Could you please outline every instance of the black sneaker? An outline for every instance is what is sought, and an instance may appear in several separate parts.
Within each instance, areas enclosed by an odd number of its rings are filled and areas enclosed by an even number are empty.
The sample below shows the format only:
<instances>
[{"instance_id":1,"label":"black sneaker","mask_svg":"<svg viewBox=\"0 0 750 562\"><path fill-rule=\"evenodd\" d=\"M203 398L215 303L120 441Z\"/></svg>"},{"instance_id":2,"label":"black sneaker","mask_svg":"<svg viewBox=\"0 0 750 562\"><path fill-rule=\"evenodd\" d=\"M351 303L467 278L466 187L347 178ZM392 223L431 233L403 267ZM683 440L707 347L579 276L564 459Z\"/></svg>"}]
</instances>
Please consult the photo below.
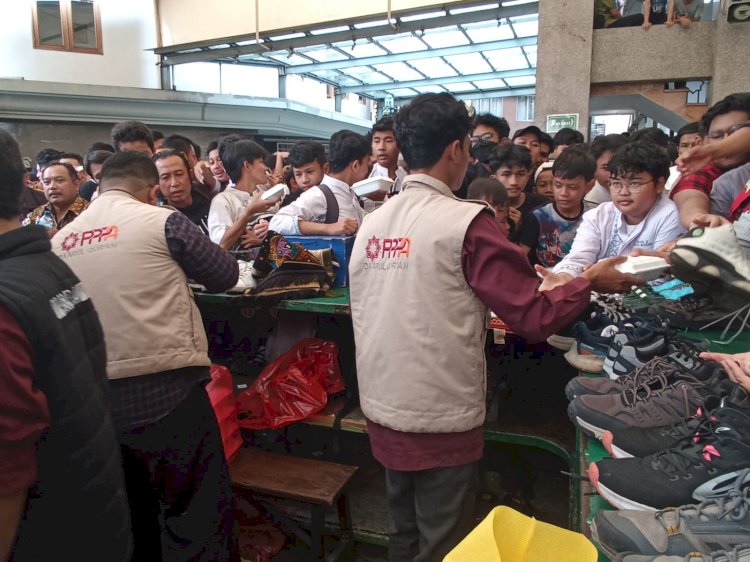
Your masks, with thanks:
<instances>
[{"instance_id":1,"label":"black sneaker","mask_svg":"<svg viewBox=\"0 0 750 562\"><path fill-rule=\"evenodd\" d=\"M687 357L686 368L694 368L689 364L699 352L709 350L710 343L704 339L695 339L678 335L668 328L655 328L650 332L636 339L629 338L627 334L616 334L603 364L603 370L611 378L615 378L629 374L655 357L681 352Z\"/></svg>"},{"instance_id":2,"label":"black sneaker","mask_svg":"<svg viewBox=\"0 0 750 562\"><path fill-rule=\"evenodd\" d=\"M592 463L589 467L589 478L596 489L603 498L619 509L655 510L688 504L696 500L701 501L727 493L734 486L739 475L750 465L750 409L724 408L716 411L716 425L711 436L706 436L700 443L692 443L642 458L606 459ZM743 483L750 481L750 474L746 474Z\"/></svg>"},{"instance_id":3,"label":"black sneaker","mask_svg":"<svg viewBox=\"0 0 750 562\"><path fill-rule=\"evenodd\" d=\"M685 370L672 363L667 362L654 376L638 385L627 389L618 394L588 395L577 396L568 406L568 414L574 424L587 434L600 439L605 431L619 430L629 427L657 427L671 424L693 415L705 397L711 395L722 397L730 394L735 385L717 363L709 362L694 370Z\"/></svg>"},{"instance_id":4,"label":"black sneaker","mask_svg":"<svg viewBox=\"0 0 750 562\"><path fill-rule=\"evenodd\" d=\"M660 318L674 328L684 330L699 330L708 324L712 324L717 329L724 328L731 321L728 317L734 310L727 310L716 305L711 297L707 295L701 296L694 294L672 301L666 301L652 305L648 312Z\"/></svg>"},{"instance_id":5,"label":"black sneaker","mask_svg":"<svg viewBox=\"0 0 750 562\"><path fill-rule=\"evenodd\" d=\"M739 476L727 494L695 504L661 510L656 512L636 510L610 511L604 510L597 513L591 523L592 537L602 552L611 557L626 551L639 552L645 555L684 556L695 551L706 553L719 549L729 549L750 541L750 499L747 489L742 490L742 483L749 477L747 468Z\"/></svg>"},{"instance_id":6,"label":"black sneaker","mask_svg":"<svg viewBox=\"0 0 750 562\"><path fill-rule=\"evenodd\" d=\"M750 405L747 392L738 385L726 399L711 396L705 399L694 416L663 427L645 428L626 428L621 430L605 431L602 436L601 441L608 453L614 458L644 457L662 451L679 446L687 440L698 442L712 433L716 420L714 413L717 408L730 407L746 407Z\"/></svg>"},{"instance_id":7,"label":"black sneaker","mask_svg":"<svg viewBox=\"0 0 750 562\"><path fill-rule=\"evenodd\" d=\"M634 316L612 324L607 324L603 329L599 328L592 329L585 322L576 322L572 329L575 342L564 356L569 364L580 371L598 373L602 371L604 361L617 333L624 334L629 339L635 339L648 334L654 329L661 326L661 322L653 318L646 318Z\"/></svg>"}]
</instances>

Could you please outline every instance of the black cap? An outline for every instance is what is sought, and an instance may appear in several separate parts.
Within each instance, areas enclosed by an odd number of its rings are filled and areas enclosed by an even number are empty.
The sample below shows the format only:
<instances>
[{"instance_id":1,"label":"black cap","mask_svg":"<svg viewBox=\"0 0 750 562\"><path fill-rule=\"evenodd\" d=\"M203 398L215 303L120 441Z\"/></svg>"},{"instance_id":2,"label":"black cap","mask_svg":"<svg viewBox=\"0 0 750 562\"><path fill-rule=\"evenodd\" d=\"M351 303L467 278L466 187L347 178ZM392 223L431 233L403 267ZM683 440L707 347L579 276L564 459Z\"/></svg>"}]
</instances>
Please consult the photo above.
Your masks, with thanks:
<instances>
[{"instance_id":1,"label":"black cap","mask_svg":"<svg viewBox=\"0 0 750 562\"><path fill-rule=\"evenodd\" d=\"M534 125L531 125L524 128L515 131L513 135L512 140L514 140L518 137L528 133L534 134L541 143L544 133L540 128Z\"/></svg>"}]
</instances>

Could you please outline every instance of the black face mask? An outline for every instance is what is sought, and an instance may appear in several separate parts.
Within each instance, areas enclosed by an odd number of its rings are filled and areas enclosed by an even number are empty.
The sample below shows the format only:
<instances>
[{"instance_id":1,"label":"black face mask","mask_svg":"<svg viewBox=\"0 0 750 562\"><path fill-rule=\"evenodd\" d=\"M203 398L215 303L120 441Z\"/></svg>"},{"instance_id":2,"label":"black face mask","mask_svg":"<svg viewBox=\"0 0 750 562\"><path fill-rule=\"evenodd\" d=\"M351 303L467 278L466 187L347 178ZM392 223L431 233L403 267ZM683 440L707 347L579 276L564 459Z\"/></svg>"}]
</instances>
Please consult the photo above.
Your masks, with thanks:
<instances>
[{"instance_id":1,"label":"black face mask","mask_svg":"<svg viewBox=\"0 0 750 562\"><path fill-rule=\"evenodd\" d=\"M470 151L473 157L477 159L480 162L484 163L488 163L493 152L498 145L499 144L491 141L481 140L479 142L471 147Z\"/></svg>"}]
</instances>

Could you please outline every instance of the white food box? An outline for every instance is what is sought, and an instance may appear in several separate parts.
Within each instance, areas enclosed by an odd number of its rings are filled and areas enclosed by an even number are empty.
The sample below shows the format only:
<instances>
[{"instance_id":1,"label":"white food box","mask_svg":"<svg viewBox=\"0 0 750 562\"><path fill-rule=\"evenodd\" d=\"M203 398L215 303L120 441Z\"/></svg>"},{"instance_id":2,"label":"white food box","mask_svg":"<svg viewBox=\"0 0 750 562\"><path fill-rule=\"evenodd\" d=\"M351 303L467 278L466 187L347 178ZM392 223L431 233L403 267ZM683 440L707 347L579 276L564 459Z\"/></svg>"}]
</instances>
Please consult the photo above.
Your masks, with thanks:
<instances>
[{"instance_id":1,"label":"white food box","mask_svg":"<svg viewBox=\"0 0 750 562\"><path fill-rule=\"evenodd\" d=\"M351 186L357 196L364 197L379 192L388 192L394 184L394 180L386 177L373 177L357 182Z\"/></svg>"},{"instance_id":2,"label":"white food box","mask_svg":"<svg viewBox=\"0 0 750 562\"><path fill-rule=\"evenodd\" d=\"M262 199L266 201L275 201L279 200L285 196L288 192L288 188L284 183L278 184L266 190L261 196Z\"/></svg>"},{"instance_id":3,"label":"white food box","mask_svg":"<svg viewBox=\"0 0 750 562\"><path fill-rule=\"evenodd\" d=\"M629 256L626 261L615 266L618 271L624 273L633 275L644 281L651 281L658 278L665 270L669 268L669 263L664 259L660 257L650 256Z\"/></svg>"}]
</instances>

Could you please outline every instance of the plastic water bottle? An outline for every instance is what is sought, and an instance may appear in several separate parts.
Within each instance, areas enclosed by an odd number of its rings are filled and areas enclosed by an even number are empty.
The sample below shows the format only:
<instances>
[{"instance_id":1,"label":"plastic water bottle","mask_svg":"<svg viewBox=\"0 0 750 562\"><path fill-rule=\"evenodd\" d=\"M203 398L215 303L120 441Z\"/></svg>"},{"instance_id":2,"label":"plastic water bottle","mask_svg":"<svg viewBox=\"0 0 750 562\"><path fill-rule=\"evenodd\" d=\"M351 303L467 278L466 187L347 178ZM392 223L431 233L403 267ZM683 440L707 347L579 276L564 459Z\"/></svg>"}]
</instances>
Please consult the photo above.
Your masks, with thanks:
<instances>
[{"instance_id":1,"label":"plastic water bottle","mask_svg":"<svg viewBox=\"0 0 750 562\"><path fill-rule=\"evenodd\" d=\"M41 216L37 219L36 224L45 228L50 229L54 228L55 225L54 218L51 211L49 209L45 209Z\"/></svg>"}]
</instances>

